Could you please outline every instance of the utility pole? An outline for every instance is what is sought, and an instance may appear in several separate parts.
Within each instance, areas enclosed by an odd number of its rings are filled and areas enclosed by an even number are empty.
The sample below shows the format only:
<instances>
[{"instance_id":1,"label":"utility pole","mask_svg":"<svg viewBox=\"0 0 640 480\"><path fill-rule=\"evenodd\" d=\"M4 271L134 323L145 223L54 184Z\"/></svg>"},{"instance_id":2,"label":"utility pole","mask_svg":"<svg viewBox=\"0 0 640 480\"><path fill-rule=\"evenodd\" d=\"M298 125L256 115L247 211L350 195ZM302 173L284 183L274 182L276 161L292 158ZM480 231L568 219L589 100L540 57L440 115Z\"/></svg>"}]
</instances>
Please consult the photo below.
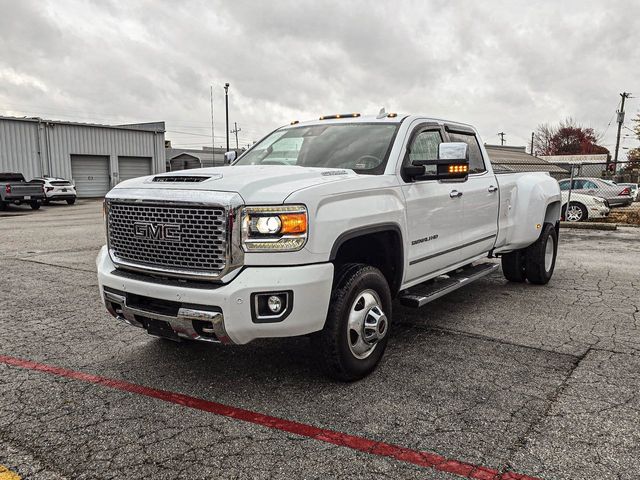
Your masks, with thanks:
<instances>
[{"instance_id":1,"label":"utility pole","mask_svg":"<svg viewBox=\"0 0 640 480\"><path fill-rule=\"evenodd\" d=\"M229 118L228 97L228 90L230 85L229 83L225 83L224 87L225 91L225 101L226 123L226 150L228 153L229 149Z\"/></svg>"},{"instance_id":2,"label":"utility pole","mask_svg":"<svg viewBox=\"0 0 640 480\"><path fill-rule=\"evenodd\" d=\"M239 147L238 142L238 132L240 132L242 130L237 127L237 123L235 122L234 122L234 130L231 130L230 134L231 133L235 134L236 146L236 151Z\"/></svg>"},{"instance_id":3,"label":"utility pole","mask_svg":"<svg viewBox=\"0 0 640 480\"><path fill-rule=\"evenodd\" d=\"M617 171L618 155L620 141L621 131L622 126L624 122L624 115L625 117L624 107L626 98L629 98L631 94L626 92L624 92L619 95L622 97L621 104L621 109L617 113L617 121L618 123L617 136L614 157L614 173Z\"/></svg>"},{"instance_id":4,"label":"utility pole","mask_svg":"<svg viewBox=\"0 0 640 480\"><path fill-rule=\"evenodd\" d=\"M505 134L504 132L500 132L496 135L499 135L501 138L501 146L503 146L505 142L504 136L505 138Z\"/></svg>"},{"instance_id":5,"label":"utility pole","mask_svg":"<svg viewBox=\"0 0 640 480\"><path fill-rule=\"evenodd\" d=\"M214 87L210 86L210 93L211 113L211 124L212 144L212 151L215 151L215 146L214 125L214 116L213 95L213 88Z\"/></svg>"},{"instance_id":6,"label":"utility pole","mask_svg":"<svg viewBox=\"0 0 640 480\"><path fill-rule=\"evenodd\" d=\"M534 153L534 140L535 132L532 132L531 135L531 142L530 153L533 157Z\"/></svg>"}]
</instances>

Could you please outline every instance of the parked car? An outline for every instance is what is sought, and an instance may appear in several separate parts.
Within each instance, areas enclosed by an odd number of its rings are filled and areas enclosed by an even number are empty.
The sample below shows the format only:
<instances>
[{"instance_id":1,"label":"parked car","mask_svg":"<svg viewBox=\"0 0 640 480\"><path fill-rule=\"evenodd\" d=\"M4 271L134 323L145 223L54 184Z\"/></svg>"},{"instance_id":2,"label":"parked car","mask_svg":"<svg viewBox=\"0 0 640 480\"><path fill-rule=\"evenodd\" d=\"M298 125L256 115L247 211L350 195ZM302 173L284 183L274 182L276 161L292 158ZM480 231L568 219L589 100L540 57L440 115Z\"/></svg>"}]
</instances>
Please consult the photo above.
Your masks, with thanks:
<instances>
[{"instance_id":1,"label":"parked car","mask_svg":"<svg viewBox=\"0 0 640 480\"><path fill-rule=\"evenodd\" d=\"M562 218L567 221L572 222L580 222L592 219L606 218L610 214L610 209L606 199L589 195L582 194L575 191L571 191L571 204L567 210L567 204L569 192L566 190L562 192Z\"/></svg>"},{"instance_id":2,"label":"parked car","mask_svg":"<svg viewBox=\"0 0 640 480\"><path fill-rule=\"evenodd\" d=\"M631 196L634 202L640 201L640 188L638 184L632 183L618 183L619 186L629 187L631 190Z\"/></svg>"},{"instance_id":3,"label":"parked car","mask_svg":"<svg viewBox=\"0 0 640 480\"><path fill-rule=\"evenodd\" d=\"M48 204L53 201L65 201L70 205L75 203L77 195L75 187L71 181L62 178L50 177L41 177L32 180L31 182L43 185L45 194L44 204Z\"/></svg>"},{"instance_id":4,"label":"parked car","mask_svg":"<svg viewBox=\"0 0 640 480\"><path fill-rule=\"evenodd\" d=\"M629 187L617 185L615 182L596 178L581 177L573 179L572 192L575 192L588 195L597 196L606 199L610 207L628 206L632 203L631 190ZM563 179L558 182L562 191L568 191L569 187L570 179Z\"/></svg>"},{"instance_id":5,"label":"parked car","mask_svg":"<svg viewBox=\"0 0 640 480\"><path fill-rule=\"evenodd\" d=\"M41 203L45 198L43 186L42 185L30 183L26 181L22 173L6 173L0 173L0 210L4 210L8 204L14 204L19 205L24 203L28 203L32 209L36 210L40 208Z\"/></svg>"},{"instance_id":6,"label":"parked car","mask_svg":"<svg viewBox=\"0 0 640 480\"><path fill-rule=\"evenodd\" d=\"M96 259L99 288L104 306L117 319L156 336L205 342L245 344L259 338L310 335L320 363L331 376L348 382L363 377L374 369L383 355L393 324L391 309L393 297L408 307L418 308L498 269L498 264L481 260L501 256L504 276L510 281L546 284L552 277L557 251L561 196L557 181L544 172L495 174L476 130L468 125L418 116L381 113L377 116L335 115L282 127L261 140L236 160L234 151L227 156L231 166L180 171L122 181L105 198L106 243ZM292 151L295 158L294 165L284 165L283 149Z\"/></svg>"}]
</instances>

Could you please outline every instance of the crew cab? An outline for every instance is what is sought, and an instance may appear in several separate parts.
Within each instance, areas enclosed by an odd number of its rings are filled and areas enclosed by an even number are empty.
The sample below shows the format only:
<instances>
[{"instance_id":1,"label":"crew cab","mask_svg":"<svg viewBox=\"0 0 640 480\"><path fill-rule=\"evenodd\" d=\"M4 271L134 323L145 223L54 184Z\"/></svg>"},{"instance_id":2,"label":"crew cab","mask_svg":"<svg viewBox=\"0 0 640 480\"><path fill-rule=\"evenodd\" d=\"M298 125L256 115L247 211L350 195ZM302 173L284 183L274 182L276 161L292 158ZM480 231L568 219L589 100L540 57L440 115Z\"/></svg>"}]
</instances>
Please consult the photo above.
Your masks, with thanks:
<instances>
[{"instance_id":1,"label":"crew cab","mask_svg":"<svg viewBox=\"0 0 640 480\"><path fill-rule=\"evenodd\" d=\"M120 182L105 198L107 244L97 256L98 285L107 310L118 319L160 337L222 343L245 344L259 338L309 336L327 373L340 380L351 381L364 377L374 369L382 357L393 326L392 301L416 308L499 269L499 264L487 259L501 257L504 276L510 281L545 285L554 273L562 199L558 183L545 173L495 174L476 129L469 125L416 115L398 115L381 112L376 116L330 115L315 121L295 122L274 131L236 159L229 153L230 166L172 172Z\"/></svg>"},{"instance_id":2,"label":"crew cab","mask_svg":"<svg viewBox=\"0 0 640 480\"><path fill-rule=\"evenodd\" d=\"M19 205L23 203L28 203L32 209L36 210L40 208L41 204L45 197L44 190L42 185L26 182L22 173L0 173L0 210L4 210L8 204L14 204Z\"/></svg>"}]
</instances>

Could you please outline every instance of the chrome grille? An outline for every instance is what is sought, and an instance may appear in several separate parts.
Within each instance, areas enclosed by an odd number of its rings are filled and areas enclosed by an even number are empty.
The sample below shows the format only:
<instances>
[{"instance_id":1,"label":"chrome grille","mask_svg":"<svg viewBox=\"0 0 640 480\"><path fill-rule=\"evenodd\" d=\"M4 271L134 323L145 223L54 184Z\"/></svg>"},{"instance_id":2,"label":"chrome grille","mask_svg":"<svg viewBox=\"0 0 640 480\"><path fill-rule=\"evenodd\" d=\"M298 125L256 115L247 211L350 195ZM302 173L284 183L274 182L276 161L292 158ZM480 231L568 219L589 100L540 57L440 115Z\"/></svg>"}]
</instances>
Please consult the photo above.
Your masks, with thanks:
<instances>
[{"instance_id":1,"label":"chrome grille","mask_svg":"<svg viewBox=\"0 0 640 480\"><path fill-rule=\"evenodd\" d=\"M181 205L131 204L111 201L108 208L108 237L110 251L116 263L120 262L172 272L215 274L221 272L226 266L227 237L226 226L226 213L224 207Z\"/></svg>"}]
</instances>

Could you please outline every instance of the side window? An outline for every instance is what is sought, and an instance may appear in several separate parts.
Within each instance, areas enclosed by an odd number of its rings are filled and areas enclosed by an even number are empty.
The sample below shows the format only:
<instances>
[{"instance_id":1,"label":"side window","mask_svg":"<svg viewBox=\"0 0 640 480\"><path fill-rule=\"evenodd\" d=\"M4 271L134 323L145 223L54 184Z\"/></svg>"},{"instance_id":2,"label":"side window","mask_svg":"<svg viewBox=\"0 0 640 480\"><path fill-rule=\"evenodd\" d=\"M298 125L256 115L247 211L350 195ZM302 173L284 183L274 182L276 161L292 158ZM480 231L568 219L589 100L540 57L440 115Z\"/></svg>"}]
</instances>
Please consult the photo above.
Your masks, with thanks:
<instances>
[{"instance_id":1,"label":"side window","mask_svg":"<svg viewBox=\"0 0 640 480\"><path fill-rule=\"evenodd\" d=\"M562 181L560 182L559 183L560 188L562 191L566 191L569 190L569 181Z\"/></svg>"},{"instance_id":2,"label":"side window","mask_svg":"<svg viewBox=\"0 0 640 480\"><path fill-rule=\"evenodd\" d=\"M598 187L598 185L593 182L589 181L585 181L584 184L584 188L591 189L597 189Z\"/></svg>"},{"instance_id":3,"label":"side window","mask_svg":"<svg viewBox=\"0 0 640 480\"><path fill-rule=\"evenodd\" d=\"M472 134L461 133L457 132L449 132L449 137L452 142L464 142L468 144L469 160L469 173L481 173L486 170L479 145L476 136Z\"/></svg>"},{"instance_id":4,"label":"side window","mask_svg":"<svg viewBox=\"0 0 640 480\"><path fill-rule=\"evenodd\" d=\"M409 159L411 163L422 160L437 160L438 156L438 147L442 140L441 135L439 131L423 131L414 137L410 149Z\"/></svg>"},{"instance_id":5,"label":"side window","mask_svg":"<svg viewBox=\"0 0 640 480\"><path fill-rule=\"evenodd\" d=\"M573 183L572 189L584 189L585 187L585 181L583 180L574 180Z\"/></svg>"}]
</instances>

